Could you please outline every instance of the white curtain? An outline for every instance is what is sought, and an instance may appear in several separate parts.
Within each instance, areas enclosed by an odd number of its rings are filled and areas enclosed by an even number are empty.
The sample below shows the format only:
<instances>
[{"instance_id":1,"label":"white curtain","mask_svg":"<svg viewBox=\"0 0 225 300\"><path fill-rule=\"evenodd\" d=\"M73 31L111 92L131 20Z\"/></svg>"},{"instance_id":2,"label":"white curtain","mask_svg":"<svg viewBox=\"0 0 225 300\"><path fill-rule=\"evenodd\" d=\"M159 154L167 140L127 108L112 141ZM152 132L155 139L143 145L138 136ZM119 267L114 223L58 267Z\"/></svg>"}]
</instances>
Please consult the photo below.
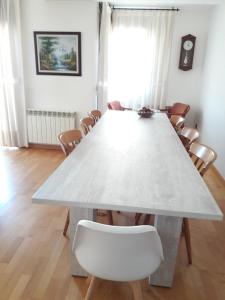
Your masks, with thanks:
<instances>
[{"instance_id":1,"label":"white curtain","mask_svg":"<svg viewBox=\"0 0 225 300\"><path fill-rule=\"evenodd\" d=\"M104 112L107 108L108 96L108 75L109 53L109 41L111 33L111 9L107 3L103 3L102 8L101 24L100 29L99 55L98 81L98 88L97 86L98 92L98 108L102 111Z\"/></svg>"},{"instance_id":2,"label":"white curtain","mask_svg":"<svg viewBox=\"0 0 225 300\"><path fill-rule=\"evenodd\" d=\"M123 106L135 109L145 106L149 106L155 108L162 108L165 104L165 94L170 54L171 49L173 16L174 12L170 11L134 10L118 10L114 9L112 17L112 32L110 38L110 48L108 88L108 98L114 100L120 101Z\"/></svg>"},{"instance_id":3,"label":"white curtain","mask_svg":"<svg viewBox=\"0 0 225 300\"><path fill-rule=\"evenodd\" d=\"M24 85L23 78L22 57L20 28L19 1L17 0L0 0L0 145L3 146L19 146L17 147L27 146L26 116L25 107Z\"/></svg>"}]
</instances>

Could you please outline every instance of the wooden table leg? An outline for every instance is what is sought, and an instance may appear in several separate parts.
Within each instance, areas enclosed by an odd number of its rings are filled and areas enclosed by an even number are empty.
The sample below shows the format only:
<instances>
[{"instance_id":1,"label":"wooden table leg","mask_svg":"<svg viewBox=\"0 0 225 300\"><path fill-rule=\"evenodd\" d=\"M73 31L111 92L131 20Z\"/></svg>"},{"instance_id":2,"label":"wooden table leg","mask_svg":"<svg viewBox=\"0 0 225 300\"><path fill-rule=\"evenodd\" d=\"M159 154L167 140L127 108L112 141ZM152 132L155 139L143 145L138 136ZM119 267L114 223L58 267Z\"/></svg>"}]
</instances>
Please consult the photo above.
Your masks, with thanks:
<instances>
[{"instance_id":1,"label":"wooden table leg","mask_svg":"<svg viewBox=\"0 0 225 300\"><path fill-rule=\"evenodd\" d=\"M82 269L77 260L72 250L73 242L76 229L76 226L79 221L83 219L87 220L91 220L95 221L96 219L96 210L84 208L80 208L76 207L74 208L70 208L70 220L69 229L70 237L71 265L71 274L75 276L79 276L86 277L88 276L88 273Z\"/></svg>"},{"instance_id":2,"label":"wooden table leg","mask_svg":"<svg viewBox=\"0 0 225 300\"><path fill-rule=\"evenodd\" d=\"M163 249L164 255L164 260L157 271L151 276L150 284L153 285L166 287L170 287L172 286L175 267L177 254L179 245L182 225L183 219L179 217L175 217L165 216L156 215L154 225L157 229L162 242Z\"/></svg>"}]
</instances>

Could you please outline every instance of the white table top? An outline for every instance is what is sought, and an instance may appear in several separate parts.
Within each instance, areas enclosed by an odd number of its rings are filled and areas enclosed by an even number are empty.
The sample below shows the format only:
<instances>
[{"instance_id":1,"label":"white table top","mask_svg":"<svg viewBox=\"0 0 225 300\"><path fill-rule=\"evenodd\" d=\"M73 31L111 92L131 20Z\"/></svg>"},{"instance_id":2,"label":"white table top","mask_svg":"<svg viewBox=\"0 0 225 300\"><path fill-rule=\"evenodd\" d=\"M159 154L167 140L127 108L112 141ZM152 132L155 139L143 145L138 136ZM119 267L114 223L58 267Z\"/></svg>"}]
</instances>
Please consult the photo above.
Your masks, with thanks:
<instances>
[{"instance_id":1,"label":"white table top","mask_svg":"<svg viewBox=\"0 0 225 300\"><path fill-rule=\"evenodd\" d=\"M223 219L223 215L188 155L165 114L157 113L150 119L141 119L136 112L128 111L107 111L90 133L86 136L73 152L44 183L33 196L33 203L41 203L92 208L108 209L135 212L150 213L162 215L219 220Z\"/></svg>"}]
</instances>

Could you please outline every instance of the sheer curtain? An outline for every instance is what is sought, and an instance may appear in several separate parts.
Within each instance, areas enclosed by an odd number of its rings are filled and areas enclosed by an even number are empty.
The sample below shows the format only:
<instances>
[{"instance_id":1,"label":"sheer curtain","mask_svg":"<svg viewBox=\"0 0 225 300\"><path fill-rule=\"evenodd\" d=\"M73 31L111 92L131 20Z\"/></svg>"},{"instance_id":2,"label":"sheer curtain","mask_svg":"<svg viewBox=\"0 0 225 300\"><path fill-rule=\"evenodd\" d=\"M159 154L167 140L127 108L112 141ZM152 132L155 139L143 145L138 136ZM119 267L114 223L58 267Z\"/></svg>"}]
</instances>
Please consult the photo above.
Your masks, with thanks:
<instances>
[{"instance_id":1,"label":"sheer curtain","mask_svg":"<svg viewBox=\"0 0 225 300\"><path fill-rule=\"evenodd\" d=\"M15 0L0 0L0 146L27 146L26 119L25 107L24 86L23 79L22 56L21 45L20 26L19 5L19 1Z\"/></svg>"},{"instance_id":2,"label":"sheer curtain","mask_svg":"<svg viewBox=\"0 0 225 300\"><path fill-rule=\"evenodd\" d=\"M112 30L109 41L110 49L108 83L108 98L112 100L119 100L123 106L135 109L145 106L150 106L156 108L162 108L165 104L165 93L170 55L172 35L172 21L174 12L170 11L134 10L118 10L114 9L112 17Z\"/></svg>"},{"instance_id":3,"label":"sheer curtain","mask_svg":"<svg viewBox=\"0 0 225 300\"><path fill-rule=\"evenodd\" d=\"M98 107L101 111L105 111L107 109L108 95L108 75L109 69L108 71L109 59L109 41L111 33L111 9L107 3L103 3L102 6L101 24L100 29L99 55L98 81L98 96Z\"/></svg>"}]
</instances>

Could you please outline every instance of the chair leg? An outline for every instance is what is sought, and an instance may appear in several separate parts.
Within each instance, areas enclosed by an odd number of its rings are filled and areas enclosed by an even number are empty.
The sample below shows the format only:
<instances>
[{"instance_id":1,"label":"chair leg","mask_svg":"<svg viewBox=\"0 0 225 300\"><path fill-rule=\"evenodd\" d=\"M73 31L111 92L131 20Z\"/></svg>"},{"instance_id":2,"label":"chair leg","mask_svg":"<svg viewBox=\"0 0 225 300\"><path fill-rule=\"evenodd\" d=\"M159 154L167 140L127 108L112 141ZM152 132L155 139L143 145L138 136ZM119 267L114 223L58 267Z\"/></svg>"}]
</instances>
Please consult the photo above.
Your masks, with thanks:
<instances>
[{"instance_id":1,"label":"chair leg","mask_svg":"<svg viewBox=\"0 0 225 300\"><path fill-rule=\"evenodd\" d=\"M151 218L151 214L146 214L144 220L143 225L149 225L150 220Z\"/></svg>"},{"instance_id":2,"label":"chair leg","mask_svg":"<svg viewBox=\"0 0 225 300\"><path fill-rule=\"evenodd\" d=\"M136 213L135 216L135 226L139 224L139 221L142 215L142 213Z\"/></svg>"},{"instance_id":3,"label":"chair leg","mask_svg":"<svg viewBox=\"0 0 225 300\"><path fill-rule=\"evenodd\" d=\"M85 297L85 300L91 300L93 293L94 289L96 288L99 281L99 279L93 276L91 279L91 281Z\"/></svg>"},{"instance_id":4,"label":"chair leg","mask_svg":"<svg viewBox=\"0 0 225 300\"><path fill-rule=\"evenodd\" d=\"M89 287L92 279L92 276L91 275L87 275L89 276L86 278L86 283Z\"/></svg>"},{"instance_id":5,"label":"chair leg","mask_svg":"<svg viewBox=\"0 0 225 300\"><path fill-rule=\"evenodd\" d=\"M134 282L129 282L130 285L132 289L133 295L134 300L143 300L142 290L140 281L132 281Z\"/></svg>"},{"instance_id":6,"label":"chair leg","mask_svg":"<svg viewBox=\"0 0 225 300\"><path fill-rule=\"evenodd\" d=\"M65 236L66 236L68 228L70 221L70 213L68 208L68 210L66 220L64 227L63 234Z\"/></svg>"},{"instance_id":7,"label":"chair leg","mask_svg":"<svg viewBox=\"0 0 225 300\"><path fill-rule=\"evenodd\" d=\"M187 218L184 218L183 221L183 229L185 240L187 252L188 260L189 264L192 264L192 257L191 244L190 233L189 222Z\"/></svg>"},{"instance_id":8,"label":"chair leg","mask_svg":"<svg viewBox=\"0 0 225 300\"><path fill-rule=\"evenodd\" d=\"M111 210L107 210L107 212L110 226L111 225L113 225L113 218L112 211Z\"/></svg>"},{"instance_id":9,"label":"chair leg","mask_svg":"<svg viewBox=\"0 0 225 300\"><path fill-rule=\"evenodd\" d=\"M102 210L97 209L97 216L106 216L106 212Z\"/></svg>"}]
</instances>

